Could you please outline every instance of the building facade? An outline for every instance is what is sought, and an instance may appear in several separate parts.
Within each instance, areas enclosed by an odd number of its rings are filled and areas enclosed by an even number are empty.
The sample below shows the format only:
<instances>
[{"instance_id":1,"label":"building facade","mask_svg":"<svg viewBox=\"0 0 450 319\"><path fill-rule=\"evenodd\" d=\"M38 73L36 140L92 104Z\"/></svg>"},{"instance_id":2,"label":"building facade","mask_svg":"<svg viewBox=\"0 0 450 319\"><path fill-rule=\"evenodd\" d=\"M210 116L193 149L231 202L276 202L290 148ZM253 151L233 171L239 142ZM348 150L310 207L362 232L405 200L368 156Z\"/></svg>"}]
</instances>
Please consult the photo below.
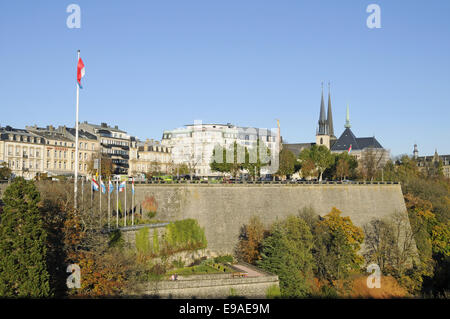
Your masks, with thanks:
<instances>
[{"instance_id":1,"label":"building facade","mask_svg":"<svg viewBox=\"0 0 450 319\"><path fill-rule=\"evenodd\" d=\"M199 176L218 176L223 174L211 171L210 166L213 154L213 150L217 147L229 148L236 142L237 144L248 148L255 147L258 140L266 146L270 150L272 157L278 157L279 150L277 135L277 131L258 128L234 126L230 123L226 124L210 124L194 123L196 124L185 125L185 127L169 131L164 131L161 144L170 148L174 164L186 164L192 174ZM260 173L266 174L269 169L263 168Z\"/></svg>"},{"instance_id":2,"label":"building facade","mask_svg":"<svg viewBox=\"0 0 450 319\"><path fill-rule=\"evenodd\" d=\"M414 146L413 157L416 161L418 167L420 171L425 172L431 168L437 168L442 167L442 172L445 177L450 178L450 155L439 155L436 149L434 156L418 156L419 152L416 144Z\"/></svg>"},{"instance_id":3,"label":"building facade","mask_svg":"<svg viewBox=\"0 0 450 319\"><path fill-rule=\"evenodd\" d=\"M167 146L161 145L159 141L149 140L142 142L137 140L131 143L129 166L129 175L134 176L140 175L155 171L166 174L171 172L174 167L171 154L171 148Z\"/></svg>"},{"instance_id":4,"label":"building facade","mask_svg":"<svg viewBox=\"0 0 450 319\"><path fill-rule=\"evenodd\" d=\"M135 139L129 135L124 131L119 129L118 126L111 127L106 124L108 123L102 123L99 125L89 123L86 121L79 124L80 129L96 136L99 142L99 147L102 154L106 154L112 160L113 166L113 174L128 174L129 166L129 157L130 145Z\"/></svg>"},{"instance_id":5,"label":"building facade","mask_svg":"<svg viewBox=\"0 0 450 319\"><path fill-rule=\"evenodd\" d=\"M39 136L32 134L26 130L13 128L9 126L4 127L0 127L0 162L5 162L11 170L13 176L20 176L26 179L33 179L38 173L42 172L44 165L45 139Z\"/></svg>"}]
</instances>

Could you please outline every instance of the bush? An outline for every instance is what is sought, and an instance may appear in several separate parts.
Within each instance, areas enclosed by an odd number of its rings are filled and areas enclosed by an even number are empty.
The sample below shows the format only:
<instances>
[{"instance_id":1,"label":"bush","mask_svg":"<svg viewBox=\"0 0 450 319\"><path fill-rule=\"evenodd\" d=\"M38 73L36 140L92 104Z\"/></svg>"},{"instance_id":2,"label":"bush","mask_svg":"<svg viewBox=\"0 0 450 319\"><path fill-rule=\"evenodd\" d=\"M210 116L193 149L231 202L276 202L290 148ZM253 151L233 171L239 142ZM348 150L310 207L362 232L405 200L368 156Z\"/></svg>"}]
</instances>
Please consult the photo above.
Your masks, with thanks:
<instances>
[{"instance_id":1,"label":"bush","mask_svg":"<svg viewBox=\"0 0 450 319\"><path fill-rule=\"evenodd\" d=\"M136 243L136 247L139 253L146 254L150 254L151 250L149 239L149 227L145 227L140 229L136 232L135 239Z\"/></svg>"},{"instance_id":2,"label":"bush","mask_svg":"<svg viewBox=\"0 0 450 319\"><path fill-rule=\"evenodd\" d=\"M216 257L213 259L215 263L233 263L234 259L233 260L233 256L229 255L223 255L225 256L220 256Z\"/></svg>"},{"instance_id":3,"label":"bush","mask_svg":"<svg viewBox=\"0 0 450 319\"><path fill-rule=\"evenodd\" d=\"M269 287L268 287L266 291L266 298L269 299L281 298L281 294L280 289L278 285L273 285Z\"/></svg>"},{"instance_id":4,"label":"bush","mask_svg":"<svg viewBox=\"0 0 450 319\"><path fill-rule=\"evenodd\" d=\"M176 251L195 249L206 248L207 244L206 238L204 233L204 229L199 226L198 222L194 219L186 219L171 223L167 226L165 238L169 249Z\"/></svg>"}]
</instances>

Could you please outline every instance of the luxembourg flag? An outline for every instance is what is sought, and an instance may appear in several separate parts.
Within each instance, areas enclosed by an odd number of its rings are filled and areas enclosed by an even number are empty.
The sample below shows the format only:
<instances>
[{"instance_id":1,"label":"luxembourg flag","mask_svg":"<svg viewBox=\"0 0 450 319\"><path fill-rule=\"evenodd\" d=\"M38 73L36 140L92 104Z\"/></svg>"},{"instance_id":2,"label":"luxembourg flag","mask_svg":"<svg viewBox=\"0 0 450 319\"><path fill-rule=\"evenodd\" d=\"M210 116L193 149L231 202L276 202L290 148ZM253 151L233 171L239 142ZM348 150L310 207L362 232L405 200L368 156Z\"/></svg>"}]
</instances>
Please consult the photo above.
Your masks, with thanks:
<instances>
[{"instance_id":1,"label":"luxembourg flag","mask_svg":"<svg viewBox=\"0 0 450 319\"><path fill-rule=\"evenodd\" d=\"M83 62L81 58L79 58L77 66L77 80L80 88L82 88L81 81L85 74L85 67Z\"/></svg>"},{"instance_id":2,"label":"luxembourg flag","mask_svg":"<svg viewBox=\"0 0 450 319\"><path fill-rule=\"evenodd\" d=\"M348 153L350 153L352 149L352 144L350 144L350 146L348 150Z\"/></svg>"},{"instance_id":3,"label":"luxembourg flag","mask_svg":"<svg viewBox=\"0 0 450 319\"><path fill-rule=\"evenodd\" d=\"M132 195L134 195L135 191L134 178L132 178Z\"/></svg>"},{"instance_id":4,"label":"luxembourg flag","mask_svg":"<svg viewBox=\"0 0 450 319\"><path fill-rule=\"evenodd\" d=\"M112 184L111 180L109 180L109 186L108 184L109 190L110 195L113 191L114 189L113 182Z\"/></svg>"},{"instance_id":5,"label":"luxembourg flag","mask_svg":"<svg viewBox=\"0 0 450 319\"><path fill-rule=\"evenodd\" d=\"M106 187L104 183L103 182L102 180L100 183L102 193L105 194L106 192Z\"/></svg>"},{"instance_id":6,"label":"luxembourg flag","mask_svg":"<svg viewBox=\"0 0 450 319\"><path fill-rule=\"evenodd\" d=\"M92 179L92 187L94 191L98 191L99 189L99 185L95 179Z\"/></svg>"},{"instance_id":7,"label":"luxembourg flag","mask_svg":"<svg viewBox=\"0 0 450 319\"><path fill-rule=\"evenodd\" d=\"M124 190L126 182L124 181L120 183L119 186L119 192L122 192Z\"/></svg>"}]
</instances>

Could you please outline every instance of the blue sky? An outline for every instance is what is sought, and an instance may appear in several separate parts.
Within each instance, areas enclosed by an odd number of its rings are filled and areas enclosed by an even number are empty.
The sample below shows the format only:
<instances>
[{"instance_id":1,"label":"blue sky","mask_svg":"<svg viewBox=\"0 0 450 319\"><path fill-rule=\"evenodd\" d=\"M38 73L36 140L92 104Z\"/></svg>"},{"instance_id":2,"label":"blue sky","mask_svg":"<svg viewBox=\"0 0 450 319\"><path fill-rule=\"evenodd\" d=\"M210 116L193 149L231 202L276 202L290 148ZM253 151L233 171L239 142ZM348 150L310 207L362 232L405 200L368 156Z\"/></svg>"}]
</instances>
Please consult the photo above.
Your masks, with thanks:
<instances>
[{"instance_id":1,"label":"blue sky","mask_svg":"<svg viewBox=\"0 0 450 319\"><path fill-rule=\"evenodd\" d=\"M412 152L414 142L418 144L419 154L450 153L450 1L409 1L261 0L80 1L18 1L1 1L0 8L0 58L2 62L2 75L0 79L0 124L22 128L26 125L75 125L76 52L79 48L86 67L84 87L80 94L80 121L114 124L140 138L161 138L163 130L176 128L198 119L204 122L226 123L267 128L276 128L276 119L280 120L282 137L289 142L314 142L319 113L321 82L331 81L332 99L335 133L339 136L344 128L346 104L350 104L350 117L353 131L358 137L374 136L394 155ZM373 2L381 7L381 29L368 29L366 7ZM68 29L66 8L73 2L81 7L81 29Z\"/></svg>"}]
</instances>

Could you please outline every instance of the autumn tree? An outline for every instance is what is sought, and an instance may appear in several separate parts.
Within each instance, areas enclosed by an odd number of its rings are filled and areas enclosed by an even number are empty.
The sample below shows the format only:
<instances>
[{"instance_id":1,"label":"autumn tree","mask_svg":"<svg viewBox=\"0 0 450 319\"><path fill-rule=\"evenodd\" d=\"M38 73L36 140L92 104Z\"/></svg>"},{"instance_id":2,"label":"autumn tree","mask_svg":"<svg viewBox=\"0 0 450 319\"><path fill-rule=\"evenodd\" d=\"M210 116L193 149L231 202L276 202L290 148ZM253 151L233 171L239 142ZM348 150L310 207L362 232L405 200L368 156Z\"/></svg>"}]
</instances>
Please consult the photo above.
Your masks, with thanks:
<instances>
[{"instance_id":1,"label":"autumn tree","mask_svg":"<svg viewBox=\"0 0 450 319\"><path fill-rule=\"evenodd\" d=\"M261 245L266 233L264 226L260 220L258 216L253 216L250 220L248 224L242 227L236 252L237 257L242 260L248 263L253 264L261 258Z\"/></svg>"},{"instance_id":2,"label":"autumn tree","mask_svg":"<svg viewBox=\"0 0 450 319\"><path fill-rule=\"evenodd\" d=\"M34 183L18 176L4 192L3 199L5 204L0 222L0 296L7 297L47 297L51 295L47 265L47 249L46 245L47 235L43 223L43 219L39 210L40 195Z\"/></svg>"},{"instance_id":3,"label":"autumn tree","mask_svg":"<svg viewBox=\"0 0 450 319\"><path fill-rule=\"evenodd\" d=\"M106 154L99 151L95 153L93 153L91 158L88 162L88 172L92 175L96 175L97 171L98 173L98 168L95 168L95 162L98 161L100 166L101 166L101 172L99 172L99 176L100 175L104 178L111 178L112 175L114 171L112 160L111 158L106 155ZM101 164L99 160L99 158L101 160Z\"/></svg>"},{"instance_id":4,"label":"autumn tree","mask_svg":"<svg viewBox=\"0 0 450 319\"><path fill-rule=\"evenodd\" d=\"M315 244L313 252L317 268L317 275L319 279L328 282L330 286L338 288L337 281L344 281L348 278L352 271L358 271L364 259L358 253L364 238L363 230L353 224L349 217L341 217L341 212L337 208L333 207L330 213L326 214L323 219L319 221L314 229Z\"/></svg>"}]
</instances>

